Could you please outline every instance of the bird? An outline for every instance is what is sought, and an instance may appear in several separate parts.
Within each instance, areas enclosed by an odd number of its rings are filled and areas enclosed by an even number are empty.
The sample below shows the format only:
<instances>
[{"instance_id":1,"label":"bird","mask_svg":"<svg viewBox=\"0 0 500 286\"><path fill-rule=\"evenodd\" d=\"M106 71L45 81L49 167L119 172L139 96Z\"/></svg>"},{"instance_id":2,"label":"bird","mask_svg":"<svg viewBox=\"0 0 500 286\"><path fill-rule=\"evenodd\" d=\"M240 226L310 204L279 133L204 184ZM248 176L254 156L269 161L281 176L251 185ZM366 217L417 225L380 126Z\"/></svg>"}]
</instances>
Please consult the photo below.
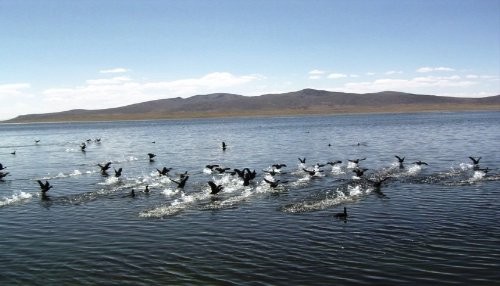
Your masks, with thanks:
<instances>
[{"instance_id":1,"label":"bird","mask_svg":"<svg viewBox=\"0 0 500 286\"><path fill-rule=\"evenodd\" d=\"M14 151L9 154L14 155L16 154L16 153L15 149Z\"/></svg>"},{"instance_id":2,"label":"bird","mask_svg":"<svg viewBox=\"0 0 500 286\"><path fill-rule=\"evenodd\" d=\"M107 162L105 165L97 164L101 169L101 174L103 175L107 175L107 171L110 167L111 163L112 164L111 162Z\"/></svg>"},{"instance_id":3,"label":"bird","mask_svg":"<svg viewBox=\"0 0 500 286\"><path fill-rule=\"evenodd\" d=\"M88 146L84 143L83 142L80 146L80 148L82 152L86 152L86 147Z\"/></svg>"},{"instance_id":4,"label":"bird","mask_svg":"<svg viewBox=\"0 0 500 286\"><path fill-rule=\"evenodd\" d=\"M344 211L341 213L337 213L333 216L336 218L341 219L346 219L348 216L347 212L346 207L344 207Z\"/></svg>"},{"instance_id":5,"label":"bird","mask_svg":"<svg viewBox=\"0 0 500 286\"><path fill-rule=\"evenodd\" d=\"M170 168L163 167L163 169L162 170L158 169L156 169L158 172L160 177L161 176L167 176L168 172L172 169Z\"/></svg>"},{"instance_id":6,"label":"bird","mask_svg":"<svg viewBox=\"0 0 500 286\"><path fill-rule=\"evenodd\" d=\"M11 173L8 172L4 173L2 172L0 172L0 180L4 180L2 179Z\"/></svg>"},{"instance_id":7,"label":"bird","mask_svg":"<svg viewBox=\"0 0 500 286\"><path fill-rule=\"evenodd\" d=\"M386 177L381 179L375 180L368 179L366 180L373 184L373 187L376 189L380 189L381 186L383 182L389 179L391 177Z\"/></svg>"},{"instance_id":8,"label":"bird","mask_svg":"<svg viewBox=\"0 0 500 286\"><path fill-rule=\"evenodd\" d=\"M135 191L133 188L130 193L122 197L124 198L129 197L134 198L136 196Z\"/></svg>"},{"instance_id":9,"label":"bird","mask_svg":"<svg viewBox=\"0 0 500 286\"><path fill-rule=\"evenodd\" d=\"M208 185L209 185L211 189L211 193L209 194L216 194L223 190L224 187L221 185L217 185L213 182L212 181L208 181Z\"/></svg>"},{"instance_id":10,"label":"bird","mask_svg":"<svg viewBox=\"0 0 500 286\"><path fill-rule=\"evenodd\" d=\"M355 164L359 164L360 161L366 160L366 158L360 158L362 159L357 159L349 160L347 161L351 162Z\"/></svg>"},{"instance_id":11,"label":"bird","mask_svg":"<svg viewBox=\"0 0 500 286\"><path fill-rule=\"evenodd\" d=\"M179 186L177 187L183 189L185 185L187 180L188 180L189 176L187 175L186 174L183 178L181 175L181 180L178 182L174 180L170 180L173 182L177 184Z\"/></svg>"},{"instance_id":12,"label":"bird","mask_svg":"<svg viewBox=\"0 0 500 286\"><path fill-rule=\"evenodd\" d=\"M469 159L471 159L473 163L473 165L476 165L474 166L478 165L481 158L482 157L479 157L476 159L472 157L469 157Z\"/></svg>"},{"instance_id":13,"label":"bird","mask_svg":"<svg viewBox=\"0 0 500 286\"><path fill-rule=\"evenodd\" d=\"M220 173L218 174L222 174L226 172L224 171L227 171L231 169L227 167L224 168L218 167L214 169L218 172Z\"/></svg>"},{"instance_id":14,"label":"bird","mask_svg":"<svg viewBox=\"0 0 500 286\"><path fill-rule=\"evenodd\" d=\"M298 160L301 162L299 163L305 164L306 160L305 156L302 160L302 158L298 158Z\"/></svg>"},{"instance_id":15,"label":"bird","mask_svg":"<svg viewBox=\"0 0 500 286\"><path fill-rule=\"evenodd\" d=\"M328 165L335 166L336 164L340 164L343 162L339 160L335 161L332 162L332 161L327 162Z\"/></svg>"},{"instance_id":16,"label":"bird","mask_svg":"<svg viewBox=\"0 0 500 286\"><path fill-rule=\"evenodd\" d=\"M420 161L413 162L413 164L415 164L419 166L424 165L429 165L427 163L419 160Z\"/></svg>"},{"instance_id":17,"label":"bird","mask_svg":"<svg viewBox=\"0 0 500 286\"><path fill-rule=\"evenodd\" d=\"M283 167L287 167L287 165L285 164L280 163L282 164L274 164L271 166L275 169L278 169L279 170Z\"/></svg>"},{"instance_id":18,"label":"bird","mask_svg":"<svg viewBox=\"0 0 500 286\"><path fill-rule=\"evenodd\" d=\"M225 142L223 140L222 145L222 149L224 152L227 148L227 146Z\"/></svg>"},{"instance_id":19,"label":"bird","mask_svg":"<svg viewBox=\"0 0 500 286\"><path fill-rule=\"evenodd\" d=\"M96 143L100 143L101 142L101 138L96 138L95 141Z\"/></svg>"},{"instance_id":20,"label":"bird","mask_svg":"<svg viewBox=\"0 0 500 286\"><path fill-rule=\"evenodd\" d=\"M398 160L400 170L401 169L402 169L404 168L403 163L405 159L405 157L402 157L402 158L396 155L395 156Z\"/></svg>"},{"instance_id":21,"label":"bird","mask_svg":"<svg viewBox=\"0 0 500 286\"><path fill-rule=\"evenodd\" d=\"M149 158L150 163L151 162L155 161L154 160L153 158L157 156L156 155L152 153L149 153L147 154Z\"/></svg>"},{"instance_id":22,"label":"bird","mask_svg":"<svg viewBox=\"0 0 500 286\"><path fill-rule=\"evenodd\" d=\"M357 177L360 177L364 175L364 172L368 170L369 169L361 169L357 168L352 170L354 172L355 172Z\"/></svg>"},{"instance_id":23,"label":"bird","mask_svg":"<svg viewBox=\"0 0 500 286\"><path fill-rule=\"evenodd\" d=\"M35 139L35 144L37 144L41 141L38 139L36 141Z\"/></svg>"},{"instance_id":24,"label":"bird","mask_svg":"<svg viewBox=\"0 0 500 286\"><path fill-rule=\"evenodd\" d=\"M149 185L146 185L144 191L145 193L149 193L150 192L149 187Z\"/></svg>"},{"instance_id":25,"label":"bird","mask_svg":"<svg viewBox=\"0 0 500 286\"><path fill-rule=\"evenodd\" d=\"M122 170L122 168L117 169L119 170L114 169L115 173L115 177L117 177L117 178L121 176Z\"/></svg>"},{"instance_id":26,"label":"bird","mask_svg":"<svg viewBox=\"0 0 500 286\"><path fill-rule=\"evenodd\" d=\"M37 180L37 181L40 186L42 194L44 194L52 188L53 186L52 187L48 181L47 182L46 180L44 184L41 180Z\"/></svg>"},{"instance_id":27,"label":"bird","mask_svg":"<svg viewBox=\"0 0 500 286\"><path fill-rule=\"evenodd\" d=\"M0 170L3 170L7 168L8 167L3 166L0 162Z\"/></svg>"},{"instance_id":28,"label":"bird","mask_svg":"<svg viewBox=\"0 0 500 286\"><path fill-rule=\"evenodd\" d=\"M212 164L214 165L206 165L205 167L208 169L213 170L214 168L221 167L217 164Z\"/></svg>"},{"instance_id":29,"label":"bird","mask_svg":"<svg viewBox=\"0 0 500 286\"><path fill-rule=\"evenodd\" d=\"M311 176L315 176L317 172L323 172L323 170L310 170L303 168L302 170L307 173L307 174Z\"/></svg>"},{"instance_id":30,"label":"bird","mask_svg":"<svg viewBox=\"0 0 500 286\"><path fill-rule=\"evenodd\" d=\"M266 179L264 179L265 182L269 184L271 188L275 188L278 187L278 186L280 182L280 180L277 180L273 182L274 181L270 181ZM283 182L281 183L285 183L287 182Z\"/></svg>"}]
</instances>

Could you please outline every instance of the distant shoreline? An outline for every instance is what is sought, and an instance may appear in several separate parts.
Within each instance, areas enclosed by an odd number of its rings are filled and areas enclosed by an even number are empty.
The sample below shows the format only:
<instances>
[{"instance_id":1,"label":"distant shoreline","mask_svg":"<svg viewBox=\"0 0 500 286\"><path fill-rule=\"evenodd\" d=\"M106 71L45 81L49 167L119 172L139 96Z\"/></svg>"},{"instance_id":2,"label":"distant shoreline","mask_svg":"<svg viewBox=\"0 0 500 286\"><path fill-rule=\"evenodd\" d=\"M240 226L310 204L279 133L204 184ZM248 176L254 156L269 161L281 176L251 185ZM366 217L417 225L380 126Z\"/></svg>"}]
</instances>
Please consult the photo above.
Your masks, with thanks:
<instances>
[{"instance_id":1,"label":"distant shoreline","mask_svg":"<svg viewBox=\"0 0 500 286\"><path fill-rule=\"evenodd\" d=\"M353 115L372 114L400 114L423 113L456 112L483 112L500 111L500 105L492 105L415 105L378 107L343 107L332 110L331 108L325 109L318 108L314 109L293 110L289 109L279 110L267 110L247 112L175 112L167 114L101 114L93 116L73 116L69 115L59 116L52 116L38 119L32 118L22 119L16 118L4 121L0 121L0 124L33 124L56 123L87 123L92 122L99 123L121 121L140 121L163 120L187 120L191 119L195 120L210 119L241 118L287 117L316 116Z\"/></svg>"}]
</instances>

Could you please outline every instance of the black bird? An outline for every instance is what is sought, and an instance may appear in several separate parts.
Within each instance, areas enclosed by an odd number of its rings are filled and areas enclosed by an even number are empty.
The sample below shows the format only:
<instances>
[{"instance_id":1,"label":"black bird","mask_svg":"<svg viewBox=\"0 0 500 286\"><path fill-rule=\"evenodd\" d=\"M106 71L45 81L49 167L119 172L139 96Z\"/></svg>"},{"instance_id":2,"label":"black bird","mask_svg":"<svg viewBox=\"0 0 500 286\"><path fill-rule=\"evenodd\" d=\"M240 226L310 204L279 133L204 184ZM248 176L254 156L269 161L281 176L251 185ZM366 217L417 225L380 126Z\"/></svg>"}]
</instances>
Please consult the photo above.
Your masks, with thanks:
<instances>
[{"instance_id":1,"label":"black bird","mask_svg":"<svg viewBox=\"0 0 500 286\"><path fill-rule=\"evenodd\" d=\"M221 185L216 185L214 182L210 181L208 183L211 189L211 194L216 194L223 190L224 187Z\"/></svg>"},{"instance_id":2,"label":"black bird","mask_svg":"<svg viewBox=\"0 0 500 286\"><path fill-rule=\"evenodd\" d=\"M86 152L86 147L88 146L84 143L83 142L80 146L80 148L82 152Z\"/></svg>"},{"instance_id":3,"label":"black bird","mask_svg":"<svg viewBox=\"0 0 500 286\"><path fill-rule=\"evenodd\" d=\"M37 144L41 141L37 139L36 141L35 139L35 144Z\"/></svg>"},{"instance_id":4,"label":"black bird","mask_svg":"<svg viewBox=\"0 0 500 286\"><path fill-rule=\"evenodd\" d=\"M144 191L145 193L149 193L150 189L149 191L149 185L146 185Z\"/></svg>"},{"instance_id":5,"label":"black bird","mask_svg":"<svg viewBox=\"0 0 500 286\"><path fill-rule=\"evenodd\" d=\"M274 164L271 166L275 169L278 169L279 170L283 167L287 167L287 165L285 164Z\"/></svg>"},{"instance_id":6,"label":"black bird","mask_svg":"<svg viewBox=\"0 0 500 286\"><path fill-rule=\"evenodd\" d=\"M216 170L216 171L220 173L221 174L226 172L224 171L227 171L231 169L227 167L225 168L218 167L214 169Z\"/></svg>"},{"instance_id":7,"label":"black bird","mask_svg":"<svg viewBox=\"0 0 500 286\"><path fill-rule=\"evenodd\" d=\"M153 141L150 143L154 144L157 142Z\"/></svg>"},{"instance_id":8,"label":"black bird","mask_svg":"<svg viewBox=\"0 0 500 286\"><path fill-rule=\"evenodd\" d=\"M345 206L344 208L344 212L340 213L336 213L334 216L335 218L342 219L346 219L348 216L347 211Z\"/></svg>"},{"instance_id":9,"label":"black bird","mask_svg":"<svg viewBox=\"0 0 500 286\"><path fill-rule=\"evenodd\" d=\"M8 167L4 167L0 162L0 170L3 170L7 168Z\"/></svg>"},{"instance_id":10,"label":"black bird","mask_svg":"<svg viewBox=\"0 0 500 286\"><path fill-rule=\"evenodd\" d=\"M154 160L154 157L156 157L156 155L152 153L149 153L147 154L149 158L150 163L151 162L155 161Z\"/></svg>"},{"instance_id":11,"label":"black bird","mask_svg":"<svg viewBox=\"0 0 500 286\"><path fill-rule=\"evenodd\" d=\"M214 168L221 167L217 164L213 164L215 165L206 165L205 167L208 169L213 170Z\"/></svg>"},{"instance_id":12,"label":"black bird","mask_svg":"<svg viewBox=\"0 0 500 286\"><path fill-rule=\"evenodd\" d=\"M419 160L419 161L414 162L412 163L420 166L423 165L429 165L427 163Z\"/></svg>"},{"instance_id":13,"label":"black bird","mask_svg":"<svg viewBox=\"0 0 500 286\"><path fill-rule=\"evenodd\" d=\"M334 166L337 164L341 164L343 162L339 160L337 161L332 161L334 162L330 161L326 163L329 165Z\"/></svg>"},{"instance_id":14,"label":"black bird","mask_svg":"<svg viewBox=\"0 0 500 286\"><path fill-rule=\"evenodd\" d=\"M366 160L366 158L362 158L360 159L349 160L347 161L351 162L355 164L359 164L360 161Z\"/></svg>"},{"instance_id":15,"label":"black bird","mask_svg":"<svg viewBox=\"0 0 500 286\"><path fill-rule=\"evenodd\" d=\"M9 174L11 174L9 172L3 173L4 172L0 172L0 181L3 180L4 176L5 177Z\"/></svg>"},{"instance_id":16,"label":"black bird","mask_svg":"<svg viewBox=\"0 0 500 286\"><path fill-rule=\"evenodd\" d=\"M298 159L300 162L301 163L305 164L306 160L305 156L303 159L299 158Z\"/></svg>"},{"instance_id":17,"label":"black bird","mask_svg":"<svg viewBox=\"0 0 500 286\"><path fill-rule=\"evenodd\" d=\"M243 171L243 186L247 186L249 185L251 180L253 180L256 176L256 171L251 171L247 168L246 167Z\"/></svg>"},{"instance_id":18,"label":"black bird","mask_svg":"<svg viewBox=\"0 0 500 286\"><path fill-rule=\"evenodd\" d=\"M9 154L15 155L16 153L15 149L14 151Z\"/></svg>"},{"instance_id":19,"label":"black bird","mask_svg":"<svg viewBox=\"0 0 500 286\"><path fill-rule=\"evenodd\" d=\"M135 191L133 188L130 193L127 195L123 196L123 198L129 197L134 198L136 196Z\"/></svg>"},{"instance_id":20,"label":"black bird","mask_svg":"<svg viewBox=\"0 0 500 286\"><path fill-rule=\"evenodd\" d=\"M117 177L117 178L121 176L122 170L122 168L117 169L119 170L114 169L115 173L115 177Z\"/></svg>"},{"instance_id":21,"label":"black bird","mask_svg":"<svg viewBox=\"0 0 500 286\"><path fill-rule=\"evenodd\" d=\"M323 170L310 170L303 168L302 170L307 173L309 174L307 175L314 176L315 176L317 172L323 172Z\"/></svg>"},{"instance_id":22,"label":"black bird","mask_svg":"<svg viewBox=\"0 0 500 286\"><path fill-rule=\"evenodd\" d=\"M368 170L369 169L361 169L357 168L352 170L354 172L355 172L357 177L360 177L364 175L364 172Z\"/></svg>"},{"instance_id":23,"label":"black bird","mask_svg":"<svg viewBox=\"0 0 500 286\"><path fill-rule=\"evenodd\" d=\"M185 173L178 174L181 179L186 178L184 177L188 177L187 176L188 171L183 172Z\"/></svg>"},{"instance_id":24,"label":"black bird","mask_svg":"<svg viewBox=\"0 0 500 286\"><path fill-rule=\"evenodd\" d=\"M398 160L400 170L401 169L402 169L404 168L403 163L405 159L405 157L402 158L396 155L395 156Z\"/></svg>"},{"instance_id":25,"label":"black bird","mask_svg":"<svg viewBox=\"0 0 500 286\"><path fill-rule=\"evenodd\" d=\"M482 157L478 157L476 160L474 157L469 157L470 161L471 159L473 163L473 170L478 170L480 168L479 163L479 162L481 158Z\"/></svg>"},{"instance_id":26,"label":"black bird","mask_svg":"<svg viewBox=\"0 0 500 286\"><path fill-rule=\"evenodd\" d=\"M96 138L95 141L96 143L100 143L101 142L101 138Z\"/></svg>"},{"instance_id":27,"label":"black bird","mask_svg":"<svg viewBox=\"0 0 500 286\"><path fill-rule=\"evenodd\" d=\"M112 164L111 162L107 162L104 166L100 164L96 164L101 168L101 174L106 175L107 175L107 171L110 167L111 163Z\"/></svg>"},{"instance_id":28,"label":"black bird","mask_svg":"<svg viewBox=\"0 0 500 286\"><path fill-rule=\"evenodd\" d=\"M156 169L158 172L160 177L161 176L167 176L169 171L172 169L170 168L163 167L163 169L162 170Z\"/></svg>"},{"instance_id":29,"label":"black bird","mask_svg":"<svg viewBox=\"0 0 500 286\"><path fill-rule=\"evenodd\" d=\"M383 182L389 179L391 177L386 177L381 179L375 180L368 179L366 180L373 184L373 187L378 190L381 186Z\"/></svg>"},{"instance_id":30,"label":"black bird","mask_svg":"<svg viewBox=\"0 0 500 286\"><path fill-rule=\"evenodd\" d=\"M325 166L325 164L317 163L316 164L314 167L317 168L321 168Z\"/></svg>"},{"instance_id":31,"label":"black bird","mask_svg":"<svg viewBox=\"0 0 500 286\"><path fill-rule=\"evenodd\" d=\"M265 182L269 184L271 188L275 188L278 187L278 186L280 182L280 180L277 180L273 182L274 181L270 181L266 179L264 179ZM283 182L281 183L285 183L287 182Z\"/></svg>"},{"instance_id":32,"label":"black bird","mask_svg":"<svg viewBox=\"0 0 500 286\"><path fill-rule=\"evenodd\" d=\"M187 180L188 180L189 176L187 175L186 174L183 178L181 175L181 180L178 182L174 180L170 180L173 182L177 184L179 186L177 187L183 189L185 185Z\"/></svg>"},{"instance_id":33,"label":"black bird","mask_svg":"<svg viewBox=\"0 0 500 286\"><path fill-rule=\"evenodd\" d=\"M224 142L222 142L222 150L225 151L227 147L226 143Z\"/></svg>"},{"instance_id":34,"label":"black bird","mask_svg":"<svg viewBox=\"0 0 500 286\"><path fill-rule=\"evenodd\" d=\"M52 187L48 181L44 181L46 182L44 184L41 180L37 180L37 181L40 186L42 193L43 194L44 194L52 188L53 186Z\"/></svg>"},{"instance_id":35,"label":"black bird","mask_svg":"<svg viewBox=\"0 0 500 286\"><path fill-rule=\"evenodd\" d=\"M236 174L239 176L237 177L243 178L244 176L245 171L243 170L244 171L235 168L231 174L233 175Z\"/></svg>"}]
</instances>

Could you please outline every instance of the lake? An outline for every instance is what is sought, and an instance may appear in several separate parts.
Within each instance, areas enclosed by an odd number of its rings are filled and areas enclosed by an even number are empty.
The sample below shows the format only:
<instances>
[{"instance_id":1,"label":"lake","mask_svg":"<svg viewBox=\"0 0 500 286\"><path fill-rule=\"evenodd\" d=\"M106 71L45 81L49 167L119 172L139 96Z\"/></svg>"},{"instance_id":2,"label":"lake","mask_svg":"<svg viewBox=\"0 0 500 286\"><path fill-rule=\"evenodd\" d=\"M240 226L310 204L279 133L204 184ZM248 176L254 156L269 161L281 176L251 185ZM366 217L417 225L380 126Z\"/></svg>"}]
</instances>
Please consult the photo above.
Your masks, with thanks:
<instances>
[{"instance_id":1,"label":"lake","mask_svg":"<svg viewBox=\"0 0 500 286\"><path fill-rule=\"evenodd\" d=\"M0 181L0 285L344 285L375 284L394 285L409 284L492 285L500 282L500 177L498 169L500 160L500 112L465 112L461 113L435 113L210 119L85 123L27 124L0 125L0 162L9 174ZM48 181L53 187L43 196L37 180ZM211 194L208 180L224 188L217 194ZM107 176L98 167L111 161ZM346 219L335 218L345 207L348 215ZM185 175L189 176L183 189L177 185ZM163 167L172 168L166 176L158 173ZM234 168L244 171L248 186ZM476 166L469 157L481 158ZM114 174L120 167L123 171L119 178ZM401 167L396 156L405 158ZM157 155L150 162L148 152ZM274 188L267 181L279 183ZM278 169L273 164L287 165ZM354 170L364 171L359 177ZM207 167L217 164L221 169ZM222 151L222 141L228 145Z\"/></svg>"}]
</instances>

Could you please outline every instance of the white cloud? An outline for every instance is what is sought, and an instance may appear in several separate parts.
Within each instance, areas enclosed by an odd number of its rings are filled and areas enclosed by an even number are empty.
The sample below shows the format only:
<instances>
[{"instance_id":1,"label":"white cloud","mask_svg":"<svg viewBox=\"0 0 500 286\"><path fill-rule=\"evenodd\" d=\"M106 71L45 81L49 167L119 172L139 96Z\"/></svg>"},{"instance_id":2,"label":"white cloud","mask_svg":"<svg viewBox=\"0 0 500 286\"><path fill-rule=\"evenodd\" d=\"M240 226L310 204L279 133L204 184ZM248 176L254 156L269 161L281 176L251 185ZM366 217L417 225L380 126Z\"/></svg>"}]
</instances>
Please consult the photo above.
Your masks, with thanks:
<instances>
[{"instance_id":1,"label":"white cloud","mask_svg":"<svg viewBox=\"0 0 500 286\"><path fill-rule=\"evenodd\" d=\"M320 70L316 69L309 71L309 74L312 75L321 75L325 74L325 71Z\"/></svg>"},{"instance_id":2,"label":"white cloud","mask_svg":"<svg viewBox=\"0 0 500 286\"><path fill-rule=\"evenodd\" d=\"M333 74L329 74L328 77L328 78L332 79L336 79L345 78L348 76L346 74L338 73L331 73Z\"/></svg>"},{"instance_id":3,"label":"white cloud","mask_svg":"<svg viewBox=\"0 0 500 286\"><path fill-rule=\"evenodd\" d=\"M393 70L385 72L386 75L401 74L404 72L400 71L396 71Z\"/></svg>"},{"instance_id":4,"label":"white cloud","mask_svg":"<svg viewBox=\"0 0 500 286\"><path fill-rule=\"evenodd\" d=\"M21 94L23 91L24 90L28 89L32 86L28 83L14 83L12 84L6 84L0 85L0 96L12 95Z\"/></svg>"},{"instance_id":5,"label":"white cloud","mask_svg":"<svg viewBox=\"0 0 500 286\"><path fill-rule=\"evenodd\" d=\"M436 77L432 76L424 77L417 77L410 79L399 79L385 78L372 81L346 83L341 89L337 88L336 90L347 92L364 93L385 91L390 90L394 91L415 92L419 92L426 89L437 91L441 89L459 87L461 88L468 87L478 84L476 81L464 80L459 76L453 75L455 76L443 77Z\"/></svg>"},{"instance_id":6,"label":"white cloud","mask_svg":"<svg viewBox=\"0 0 500 286\"><path fill-rule=\"evenodd\" d=\"M257 74L237 76L226 72L215 72L203 76L199 78L193 78L170 81L142 82L136 81L128 77L117 77L106 79L99 79L87 80L83 86L72 87L68 88L53 88L43 91L44 101L53 106L57 105L62 110L81 108L86 109L93 109L114 107L162 98L194 96L192 95L219 92L232 92L252 82L266 78Z\"/></svg>"},{"instance_id":7,"label":"white cloud","mask_svg":"<svg viewBox=\"0 0 500 286\"><path fill-rule=\"evenodd\" d=\"M318 69L314 69L314 70L309 71L309 79L313 79L313 80L322 78L322 77L325 73L325 71L319 70Z\"/></svg>"},{"instance_id":8,"label":"white cloud","mask_svg":"<svg viewBox=\"0 0 500 286\"><path fill-rule=\"evenodd\" d=\"M100 79L88 80L85 82L89 85L106 85L121 84L123 83L132 80L128 77L113 77L115 78L104 79Z\"/></svg>"},{"instance_id":9,"label":"white cloud","mask_svg":"<svg viewBox=\"0 0 500 286\"><path fill-rule=\"evenodd\" d=\"M130 71L129 69L118 67L120 68L116 68L101 70L98 72L103 73L105 74L108 73L124 73Z\"/></svg>"},{"instance_id":10,"label":"white cloud","mask_svg":"<svg viewBox=\"0 0 500 286\"><path fill-rule=\"evenodd\" d=\"M420 73L426 73L434 71L455 71L455 69L447 67L422 67L416 70L416 71Z\"/></svg>"}]
</instances>

